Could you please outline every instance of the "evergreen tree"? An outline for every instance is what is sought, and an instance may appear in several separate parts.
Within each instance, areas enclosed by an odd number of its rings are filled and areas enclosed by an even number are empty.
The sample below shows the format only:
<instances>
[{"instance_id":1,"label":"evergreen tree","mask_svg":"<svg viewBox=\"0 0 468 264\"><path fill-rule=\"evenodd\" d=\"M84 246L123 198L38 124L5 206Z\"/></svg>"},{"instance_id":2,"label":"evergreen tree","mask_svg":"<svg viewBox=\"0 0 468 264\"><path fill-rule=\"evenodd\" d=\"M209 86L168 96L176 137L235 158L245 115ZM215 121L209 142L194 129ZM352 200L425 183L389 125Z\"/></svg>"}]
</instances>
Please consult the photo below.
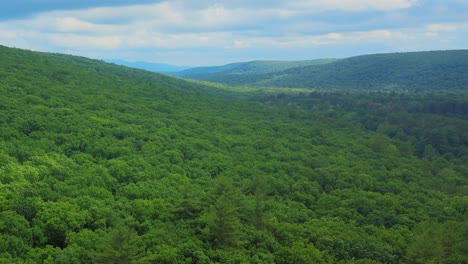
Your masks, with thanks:
<instances>
[{"instance_id":1,"label":"evergreen tree","mask_svg":"<svg viewBox=\"0 0 468 264\"><path fill-rule=\"evenodd\" d=\"M126 264L139 263L143 259L144 253L144 247L141 240L135 231L125 226L119 225L114 228L102 239L95 256L96 263L109 264Z\"/></svg>"}]
</instances>

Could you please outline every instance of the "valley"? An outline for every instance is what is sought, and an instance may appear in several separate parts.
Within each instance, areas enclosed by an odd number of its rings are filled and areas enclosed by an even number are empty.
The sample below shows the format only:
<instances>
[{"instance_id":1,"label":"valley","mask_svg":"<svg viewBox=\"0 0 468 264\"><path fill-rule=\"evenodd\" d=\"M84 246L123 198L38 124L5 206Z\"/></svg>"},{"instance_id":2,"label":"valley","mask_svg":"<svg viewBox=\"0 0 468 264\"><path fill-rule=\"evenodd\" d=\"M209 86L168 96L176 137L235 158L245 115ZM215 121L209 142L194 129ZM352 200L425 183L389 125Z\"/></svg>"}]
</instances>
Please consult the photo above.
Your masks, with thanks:
<instances>
[{"instance_id":1,"label":"valley","mask_svg":"<svg viewBox=\"0 0 468 264\"><path fill-rule=\"evenodd\" d=\"M288 63L255 63L236 72L236 66L221 72L218 67L197 80L184 79L76 56L28 51L0 46L0 263L398 263L466 263L468 259L468 83L466 51L455 51L364 56L356 58ZM415 63L411 56L426 56L439 63Z\"/></svg>"}]
</instances>

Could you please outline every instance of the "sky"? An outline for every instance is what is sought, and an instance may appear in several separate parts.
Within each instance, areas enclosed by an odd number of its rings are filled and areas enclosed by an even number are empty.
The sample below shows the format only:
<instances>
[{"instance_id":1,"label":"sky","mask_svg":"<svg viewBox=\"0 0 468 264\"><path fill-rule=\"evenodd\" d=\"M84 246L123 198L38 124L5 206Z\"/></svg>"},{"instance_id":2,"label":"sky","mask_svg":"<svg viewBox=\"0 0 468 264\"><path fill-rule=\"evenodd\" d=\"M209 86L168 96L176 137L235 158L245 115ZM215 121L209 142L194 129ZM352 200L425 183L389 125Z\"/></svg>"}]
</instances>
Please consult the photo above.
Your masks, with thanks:
<instances>
[{"instance_id":1,"label":"sky","mask_svg":"<svg viewBox=\"0 0 468 264\"><path fill-rule=\"evenodd\" d=\"M435 50L468 49L468 0L217 0L24 0L0 1L0 45L39 51L71 54L99 59L118 59L132 62L141 61L186 66L204 66L256 60L302 60L322 58L340 58L365 54Z\"/></svg>"}]
</instances>

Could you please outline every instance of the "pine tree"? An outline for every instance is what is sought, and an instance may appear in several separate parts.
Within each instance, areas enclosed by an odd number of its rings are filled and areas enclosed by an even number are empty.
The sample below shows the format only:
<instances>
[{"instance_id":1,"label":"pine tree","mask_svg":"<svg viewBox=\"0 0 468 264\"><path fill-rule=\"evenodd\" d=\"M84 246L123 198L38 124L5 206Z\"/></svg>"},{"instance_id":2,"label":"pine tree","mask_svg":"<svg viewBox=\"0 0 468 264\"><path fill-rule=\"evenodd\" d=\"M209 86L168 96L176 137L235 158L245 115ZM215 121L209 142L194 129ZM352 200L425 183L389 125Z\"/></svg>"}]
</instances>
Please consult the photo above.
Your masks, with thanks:
<instances>
[{"instance_id":1,"label":"pine tree","mask_svg":"<svg viewBox=\"0 0 468 264\"><path fill-rule=\"evenodd\" d=\"M111 264L123 264L138 263L138 261L142 259L144 252L144 247L142 246L142 242L135 231L127 227L123 226L118 226L113 229L110 232L103 240L97 253L95 259L96 263Z\"/></svg>"}]
</instances>

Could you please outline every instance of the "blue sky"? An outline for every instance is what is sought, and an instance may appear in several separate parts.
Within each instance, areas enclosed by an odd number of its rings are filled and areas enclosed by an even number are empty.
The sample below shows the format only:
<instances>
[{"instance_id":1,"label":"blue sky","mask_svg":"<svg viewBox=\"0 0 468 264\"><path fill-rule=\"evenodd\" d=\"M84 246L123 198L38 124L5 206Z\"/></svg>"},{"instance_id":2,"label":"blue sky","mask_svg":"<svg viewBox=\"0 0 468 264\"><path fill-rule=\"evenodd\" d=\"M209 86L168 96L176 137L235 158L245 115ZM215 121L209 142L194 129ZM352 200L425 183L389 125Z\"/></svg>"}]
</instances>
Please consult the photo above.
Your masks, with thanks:
<instances>
[{"instance_id":1,"label":"blue sky","mask_svg":"<svg viewBox=\"0 0 468 264\"><path fill-rule=\"evenodd\" d=\"M468 0L268 0L159 0L15 0L0 2L0 45L42 51L72 54L101 59L120 59L130 61L144 61L189 66L218 65L234 62L256 60L300 60L329 57L346 57L363 54L431 50L468 49Z\"/></svg>"}]
</instances>

